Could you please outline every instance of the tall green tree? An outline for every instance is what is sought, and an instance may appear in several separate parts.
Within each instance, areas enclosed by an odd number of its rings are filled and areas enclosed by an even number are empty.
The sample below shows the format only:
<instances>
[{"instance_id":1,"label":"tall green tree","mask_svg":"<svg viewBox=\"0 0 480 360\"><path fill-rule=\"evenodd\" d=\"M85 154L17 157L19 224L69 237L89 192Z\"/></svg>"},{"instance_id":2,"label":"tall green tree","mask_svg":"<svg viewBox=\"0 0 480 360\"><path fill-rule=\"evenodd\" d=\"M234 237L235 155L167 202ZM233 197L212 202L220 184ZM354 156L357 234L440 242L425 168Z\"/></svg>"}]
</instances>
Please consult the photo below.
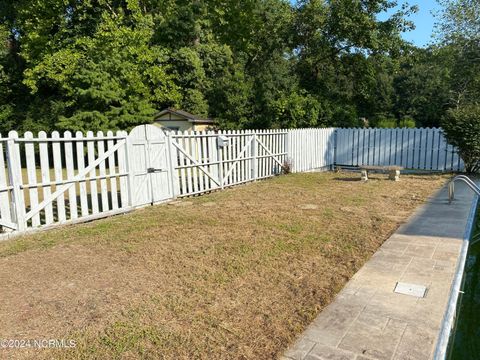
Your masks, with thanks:
<instances>
[{"instance_id":1,"label":"tall green tree","mask_svg":"<svg viewBox=\"0 0 480 360\"><path fill-rule=\"evenodd\" d=\"M454 58L453 61L451 81L451 97L452 105L457 107L463 104L478 103L480 96L480 0L443 0L440 1L444 8L437 27L440 42L443 46L447 46L452 50Z\"/></svg>"},{"instance_id":2,"label":"tall green tree","mask_svg":"<svg viewBox=\"0 0 480 360\"><path fill-rule=\"evenodd\" d=\"M391 0L304 0L294 4L287 0L193 0L47 0L41 1L19 0L0 2L1 37L3 46L0 56L0 131L69 129L73 130L128 129L140 123L152 121L155 113L165 107L171 106L216 119L220 127L231 128L305 127L334 125L343 126L363 125L362 117L379 124L395 116L397 121L406 116L425 116L417 109L428 103L410 99L414 94L405 90L414 78L405 73L403 77L410 80L396 80L400 67L399 62L404 46L399 33L412 27L405 17L416 8L403 8L385 21L378 20L378 15L396 5ZM400 108L401 96L416 106Z\"/></svg>"},{"instance_id":3,"label":"tall green tree","mask_svg":"<svg viewBox=\"0 0 480 360\"><path fill-rule=\"evenodd\" d=\"M401 9L385 21L378 20L378 14L394 7L396 2L380 0L376 1L340 0L323 1L319 0L307 0L299 3L295 29L298 59L297 67L302 87L327 103L333 115L329 123L333 125L356 126L361 124L360 117L371 116L386 110L371 108L378 101L374 100L376 83L382 86L390 86L382 82L379 73L385 70L374 63L373 57L383 54L393 57L399 52L403 43L400 37L401 32L412 27L412 24L403 19L410 13L416 11L415 7ZM379 102L387 103L391 101L383 99Z\"/></svg>"},{"instance_id":4,"label":"tall green tree","mask_svg":"<svg viewBox=\"0 0 480 360\"><path fill-rule=\"evenodd\" d=\"M26 70L24 82L34 93L41 92L45 89L56 94L63 102L63 112L55 126L65 129L76 130L94 130L123 129L151 121L156 110L166 104L174 104L180 99L177 88L168 72L168 52L157 46L151 46L150 41L153 34L153 24L150 18L141 14L130 15L136 19L134 26L128 24L128 18L120 11L114 16L108 12L103 13L101 22L92 36L79 36L70 44L43 56L41 60L32 67Z\"/></svg>"},{"instance_id":5,"label":"tall green tree","mask_svg":"<svg viewBox=\"0 0 480 360\"><path fill-rule=\"evenodd\" d=\"M480 130L480 0L461 0L455 1L447 0L442 2L445 9L441 16L439 27L441 44L452 51L453 63L451 68L450 87L450 94L451 106L442 122L448 141L458 147L460 154L464 160L467 172L476 172L480 170L480 143L478 134Z\"/></svg>"}]
</instances>

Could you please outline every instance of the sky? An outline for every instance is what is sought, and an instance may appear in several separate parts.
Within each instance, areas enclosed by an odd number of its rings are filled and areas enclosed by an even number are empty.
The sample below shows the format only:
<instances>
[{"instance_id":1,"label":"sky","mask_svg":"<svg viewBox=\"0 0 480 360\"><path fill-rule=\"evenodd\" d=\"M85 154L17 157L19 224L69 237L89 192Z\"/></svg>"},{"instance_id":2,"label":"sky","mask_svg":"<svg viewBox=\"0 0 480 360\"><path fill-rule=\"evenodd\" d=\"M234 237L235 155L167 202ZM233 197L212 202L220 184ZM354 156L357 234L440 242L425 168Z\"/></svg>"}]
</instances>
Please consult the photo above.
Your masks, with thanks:
<instances>
[{"instance_id":1,"label":"sky","mask_svg":"<svg viewBox=\"0 0 480 360\"><path fill-rule=\"evenodd\" d=\"M402 34L404 39L420 47L424 47L432 42L432 35L434 28L435 19L432 13L438 12L441 8L441 7L436 0L412 0L408 1L408 5L417 5L420 11L408 18L415 23L416 29ZM395 8L387 13L379 15L379 19L383 20L387 17L389 13L394 12ZM400 0L398 8L405 2Z\"/></svg>"}]
</instances>

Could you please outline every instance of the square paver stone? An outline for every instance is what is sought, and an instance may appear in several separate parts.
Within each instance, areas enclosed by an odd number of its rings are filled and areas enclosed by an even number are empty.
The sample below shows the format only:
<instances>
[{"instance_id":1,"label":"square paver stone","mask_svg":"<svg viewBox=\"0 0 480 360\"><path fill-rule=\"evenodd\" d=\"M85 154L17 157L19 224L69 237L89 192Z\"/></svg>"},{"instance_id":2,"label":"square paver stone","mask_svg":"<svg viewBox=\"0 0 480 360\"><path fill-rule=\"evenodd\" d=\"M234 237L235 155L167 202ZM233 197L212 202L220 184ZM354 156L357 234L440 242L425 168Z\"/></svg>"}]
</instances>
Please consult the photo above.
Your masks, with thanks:
<instances>
[{"instance_id":1,"label":"square paver stone","mask_svg":"<svg viewBox=\"0 0 480 360\"><path fill-rule=\"evenodd\" d=\"M436 332L422 327L423 328L408 325L395 352L394 357L395 360L415 359L416 360L430 359L434 348L434 344L436 337Z\"/></svg>"},{"instance_id":2,"label":"square paver stone","mask_svg":"<svg viewBox=\"0 0 480 360\"><path fill-rule=\"evenodd\" d=\"M353 352L357 354L362 355L376 359L391 359L394 353L394 351L406 327L406 323L402 321L392 319L388 319L386 326L382 329L368 324L364 321L354 323L340 343L339 348Z\"/></svg>"}]
</instances>

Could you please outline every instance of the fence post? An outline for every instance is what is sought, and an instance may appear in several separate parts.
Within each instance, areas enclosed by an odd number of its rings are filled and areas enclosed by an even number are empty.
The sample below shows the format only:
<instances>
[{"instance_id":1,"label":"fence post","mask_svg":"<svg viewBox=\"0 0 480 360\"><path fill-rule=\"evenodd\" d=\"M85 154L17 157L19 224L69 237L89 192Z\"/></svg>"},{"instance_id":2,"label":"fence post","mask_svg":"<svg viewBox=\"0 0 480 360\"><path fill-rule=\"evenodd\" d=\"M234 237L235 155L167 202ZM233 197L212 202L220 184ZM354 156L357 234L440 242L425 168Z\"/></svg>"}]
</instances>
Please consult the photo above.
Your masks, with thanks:
<instances>
[{"instance_id":1,"label":"fence post","mask_svg":"<svg viewBox=\"0 0 480 360\"><path fill-rule=\"evenodd\" d=\"M26 229L25 212L25 203L22 186L21 159L20 157L19 146L14 140L19 137L16 131L12 131L8 134L7 149L6 154L8 166L8 174L10 178L10 183L12 187L12 198L14 214L14 219L17 226L17 230L22 231Z\"/></svg>"},{"instance_id":2,"label":"fence post","mask_svg":"<svg viewBox=\"0 0 480 360\"><path fill-rule=\"evenodd\" d=\"M258 164L257 153L257 138L256 131L253 133L251 149L252 153L252 180L255 181L256 181L257 177L257 168Z\"/></svg>"}]
</instances>

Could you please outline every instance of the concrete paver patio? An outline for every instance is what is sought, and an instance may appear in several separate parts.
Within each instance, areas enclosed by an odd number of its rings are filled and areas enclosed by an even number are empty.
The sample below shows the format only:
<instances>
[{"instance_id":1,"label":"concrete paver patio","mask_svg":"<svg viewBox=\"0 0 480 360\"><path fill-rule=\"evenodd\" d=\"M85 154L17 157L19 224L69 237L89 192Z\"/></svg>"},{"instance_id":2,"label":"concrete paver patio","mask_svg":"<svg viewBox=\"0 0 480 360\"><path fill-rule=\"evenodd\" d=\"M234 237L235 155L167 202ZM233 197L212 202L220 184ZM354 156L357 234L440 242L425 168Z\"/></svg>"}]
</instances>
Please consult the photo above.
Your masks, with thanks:
<instances>
[{"instance_id":1,"label":"concrete paver patio","mask_svg":"<svg viewBox=\"0 0 480 360\"><path fill-rule=\"evenodd\" d=\"M473 194L461 184L456 190L456 200L452 205L448 204L446 186L412 215L406 224L402 225L381 247L374 255L353 277L330 305L323 310L297 341L285 354L284 359L357 359L431 359L446 307L454 275L473 198ZM427 292L424 298L395 293L394 289L397 282L401 282L427 286Z\"/></svg>"}]
</instances>

